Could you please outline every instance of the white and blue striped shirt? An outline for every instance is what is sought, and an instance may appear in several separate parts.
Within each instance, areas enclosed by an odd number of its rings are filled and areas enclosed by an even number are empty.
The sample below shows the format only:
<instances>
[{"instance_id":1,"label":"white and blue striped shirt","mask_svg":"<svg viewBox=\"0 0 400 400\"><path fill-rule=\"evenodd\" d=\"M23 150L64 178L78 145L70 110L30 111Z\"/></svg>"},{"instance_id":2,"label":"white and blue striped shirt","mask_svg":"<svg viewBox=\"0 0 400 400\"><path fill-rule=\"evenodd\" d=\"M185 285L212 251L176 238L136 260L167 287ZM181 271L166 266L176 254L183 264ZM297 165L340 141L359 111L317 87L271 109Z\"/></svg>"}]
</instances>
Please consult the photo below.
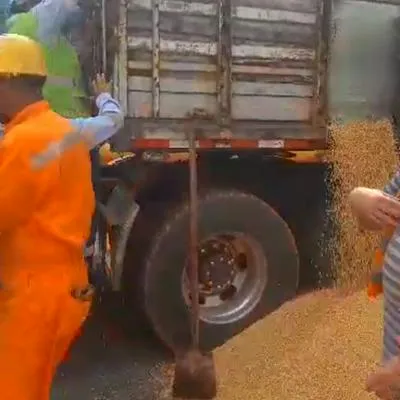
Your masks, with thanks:
<instances>
[{"instance_id":1,"label":"white and blue striped shirt","mask_svg":"<svg viewBox=\"0 0 400 400\"><path fill-rule=\"evenodd\" d=\"M392 358L399 355L399 346L397 340L400 336L400 226L398 226L391 238L382 244L385 250L385 254L383 270L383 284L384 306L384 323L383 346L383 362L387 362ZM400 171L397 171L394 176L386 186L383 192L396 197L400 192Z\"/></svg>"}]
</instances>

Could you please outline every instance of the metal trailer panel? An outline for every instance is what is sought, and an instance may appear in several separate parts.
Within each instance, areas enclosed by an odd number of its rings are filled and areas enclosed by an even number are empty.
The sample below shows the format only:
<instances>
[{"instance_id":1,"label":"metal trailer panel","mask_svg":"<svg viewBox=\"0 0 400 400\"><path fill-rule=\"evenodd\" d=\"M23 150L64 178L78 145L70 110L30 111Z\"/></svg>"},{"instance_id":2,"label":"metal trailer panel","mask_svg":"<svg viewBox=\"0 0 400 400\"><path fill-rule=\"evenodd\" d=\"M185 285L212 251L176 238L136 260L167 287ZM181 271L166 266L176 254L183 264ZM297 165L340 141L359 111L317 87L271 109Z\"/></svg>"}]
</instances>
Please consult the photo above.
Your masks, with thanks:
<instances>
[{"instance_id":1,"label":"metal trailer panel","mask_svg":"<svg viewBox=\"0 0 400 400\"><path fill-rule=\"evenodd\" d=\"M128 116L127 131L142 139L184 140L183 123L186 113L196 108L204 109L210 120L203 123L199 138L219 137L221 131L229 131L233 138L252 140L280 140L291 139L318 140L326 138L326 127L329 117L344 119L379 117L388 117L392 115L394 91L398 90L398 32L394 32L393 26L399 15L398 1L322 0L121 0L121 20L119 26L120 49L115 65L117 94Z\"/></svg>"},{"instance_id":2,"label":"metal trailer panel","mask_svg":"<svg viewBox=\"0 0 400 400\"><path fill-rule=\"evenodd\" d=\"M393 114L393 99L397 89L399 67L398 58L399 33L394 28L399 15L399 6L356 0L340 0L334 8L330 64L329 94L330 102L330 113L332 118L342 120L349 120L371 118L390 118Z\"/></svg>"},{"instance_id":3,"label":"metal trailer panel","mask_svg":"<svg viewBox=\"0 0 400 400\"><path fill-rule=\"evenodd\" d=\"M313 0L121 0L119 32L120 49L115 65L115 90L127 114L127 130L139 138L180 140L184 138L183 122L187 113L199 108L205 111L209 119L202 131L203 137L219 137L221 130L229 130L234 138L257 139L307 138L312 139L325 138L326 117L323 85L325 77L323 54L327 49L323 44L323 31L320 27L323 15L325 1Z\"/></svg>"}]
</instances>

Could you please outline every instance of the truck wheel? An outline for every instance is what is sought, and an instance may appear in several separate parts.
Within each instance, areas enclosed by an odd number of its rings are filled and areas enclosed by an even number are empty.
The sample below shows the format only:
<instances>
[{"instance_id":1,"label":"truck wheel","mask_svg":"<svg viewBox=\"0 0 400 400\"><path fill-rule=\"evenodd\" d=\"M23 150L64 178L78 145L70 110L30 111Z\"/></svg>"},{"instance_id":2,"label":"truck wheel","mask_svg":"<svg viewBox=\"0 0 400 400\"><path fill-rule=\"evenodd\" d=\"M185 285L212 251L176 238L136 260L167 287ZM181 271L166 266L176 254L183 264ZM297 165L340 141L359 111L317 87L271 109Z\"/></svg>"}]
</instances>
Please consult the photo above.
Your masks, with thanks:
<instances>
[{"instance_id":1,"label":"truck wheel","mask_svg":"<svg viewBox=\"0 0 400 400\"><path fill-rule=\"evenodd\" d=\"M253 195L235 191L215 191L199 198L199 258L201 318L200 326L201 346L204 350L215 348L237 334L296 294L299 276L299 264L296 246L292 234L284 220L268 205ZM188 241L189 211L187 203L167 220L153 239L150 252L145 260L141 286L145 312L153 328L160 338L172 349L180 349L190 343L190 327L189 314L190 294L185 266L188 261Z\"/></svg>"}]
</instances>

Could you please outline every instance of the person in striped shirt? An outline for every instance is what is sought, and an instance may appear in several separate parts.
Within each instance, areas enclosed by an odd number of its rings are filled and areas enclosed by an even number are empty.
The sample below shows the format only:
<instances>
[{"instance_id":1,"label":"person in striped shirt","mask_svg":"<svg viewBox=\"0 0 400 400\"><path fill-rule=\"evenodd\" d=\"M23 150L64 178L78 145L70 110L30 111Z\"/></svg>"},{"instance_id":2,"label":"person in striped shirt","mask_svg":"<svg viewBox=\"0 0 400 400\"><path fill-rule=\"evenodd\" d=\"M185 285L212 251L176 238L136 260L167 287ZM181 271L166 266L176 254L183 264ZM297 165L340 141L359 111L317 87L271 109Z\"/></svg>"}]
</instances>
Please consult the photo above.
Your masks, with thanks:
<instances>
[{"instance_id":1,"label":"person in striped shirt","mask_svg":"<svg viewBox=\"0 0 400 400\"><path fill-rule=\"evenodd\" d=\"M350 203L354 214L357 218L361 227L368 230L382 231L392 228L394 233L383 245L385 253L382 274L384 305L383 350L382 357L382 366L367 379L367 389L375 394L380 398L386 400L393 400L400 399L400 348L398 340L400 336L400 217L400 202L396 197L400 192L400 171L398 171L386 186L383 191L375 189L361 187L354 189L350 195Z\"/></svg>"}]
</instances>

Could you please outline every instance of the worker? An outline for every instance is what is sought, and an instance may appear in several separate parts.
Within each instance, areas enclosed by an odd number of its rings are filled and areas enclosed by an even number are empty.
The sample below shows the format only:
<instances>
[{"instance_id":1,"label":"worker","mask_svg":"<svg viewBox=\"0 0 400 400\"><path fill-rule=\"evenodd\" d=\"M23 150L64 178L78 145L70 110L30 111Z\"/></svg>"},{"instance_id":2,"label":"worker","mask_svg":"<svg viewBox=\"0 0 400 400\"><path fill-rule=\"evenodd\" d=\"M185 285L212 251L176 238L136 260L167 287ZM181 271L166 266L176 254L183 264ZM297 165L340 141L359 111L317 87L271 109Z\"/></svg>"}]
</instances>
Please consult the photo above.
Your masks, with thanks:
<instances>
[{"instance_id":1,"label":"worker","mask_svg":"<svg viewBox=\"0 0 400 400\"><path fill-rule=\"evenodd\" d=\"M355 188L350 195L350 203L354 214L363 228L369 230L389 232L390 228L394 232L387 244L383 261L382 278L384 309L383 347L382 366L368 378L367 389L373 392L381 399L400 399L398 395L393 392L393 385L400 385L400 367L398 339L400 335L400 233L400 201L395 197L400 191L400 171L398 171L383 191L366 188Z\"/></svg>"},{"instance_id":2,"label":"worker","mask_svg":"<svg viewBox=\"0 0 400 400\"><path fill-rule=\"evenodd\" d=\"M11 17L16 14L26 12L38 3L41 0L13 0L9 1L8 6L6 10L6 16L10 18Z\"/></svg>"},{"instance_id":3,"label":"worker","mask_svg":"<svg viewBox=\"0 0 400 400\"><path fill-rule=\"evenodd\" d=\"M91 113L86 94L82 83L81 68L78 55L76 50L65 36L66 26L79 19L80 11L77 0L42 0L27 11L13 15L8 22L8 32L24 35L36 40L42 45L45 53L49 76L44 87L44 97L55 111L68 118L89 118ZM90 130L97 132L102 142L110 138L122 127L123 118L115 119L110 123L109 119L100 119L90 121ZM95 193L99 192L100 168L100 161L98 149L99 140L93 142L93 149L91 153L92 167L92 177ZM89 266L93 267L95 235L99 217L97 211L94 216L91 234L85 252ZM118 104L110 97L102 96L98 103L100 110L108 104L116 106L114 114L122 114ZM31 3L36 0L18 0L19 4ZM88 126L80 119L80 125Z\"/></svg>"},{"instance_id":4,"label":"worker","mask_svg":"<svg viewBox=\"0 0 400 400\"><path fill-rule=\"evenodd\" d=\"M47 74L45 57L41 48L37 43L26 37L8 34L0 36L0 122L5 124L5 134L0 143L0 178L4 186L0 193L0 308L0 376L1 398L6 400L49 400L51 384L55 371L76 333L87 317L90 305L92 290L88 282L87 269L83 256L83 248L89 234L94 205L89 152L84 144L74 146L40 170L32 170L31 158L54 141L59 140L71 130L71 123L51 110L49 104L43 100L42 91Z\"/></svg>"}]
</instances>

